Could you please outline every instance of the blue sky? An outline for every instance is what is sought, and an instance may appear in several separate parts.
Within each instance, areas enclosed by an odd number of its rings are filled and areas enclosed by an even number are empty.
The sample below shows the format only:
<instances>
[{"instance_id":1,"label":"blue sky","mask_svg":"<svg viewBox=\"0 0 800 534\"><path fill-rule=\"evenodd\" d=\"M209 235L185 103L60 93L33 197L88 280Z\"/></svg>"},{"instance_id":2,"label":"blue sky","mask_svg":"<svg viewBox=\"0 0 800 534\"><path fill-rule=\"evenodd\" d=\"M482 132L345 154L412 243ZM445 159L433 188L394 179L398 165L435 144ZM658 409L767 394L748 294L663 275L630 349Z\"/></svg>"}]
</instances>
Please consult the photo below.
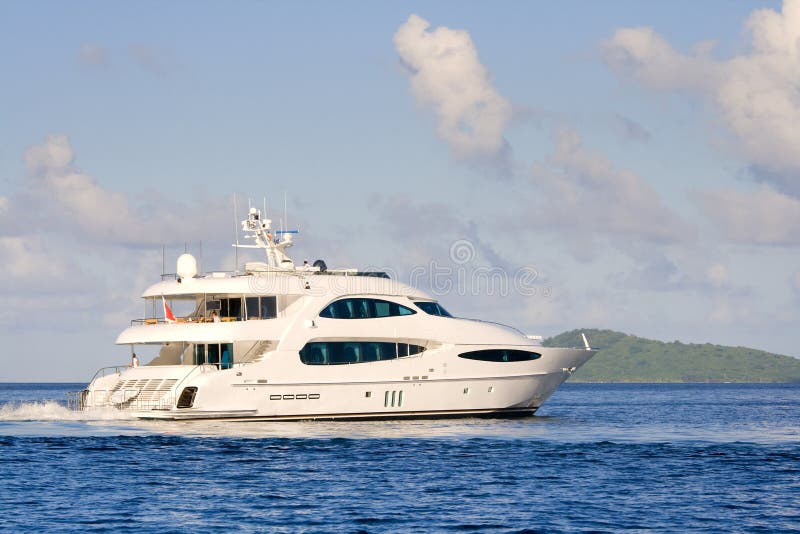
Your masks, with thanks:
<instances>
[{"instance_id":1,"label":"blue sky","mask_svg":"<svg viewBox=\"0 0 800 534\"><path fill-rule=\"evenodd\" d=\"M743 345L799 356L800 280L800 4L796 2L463 2L138 2L19 2L0 4L0 252L7 263L0 290L7 304L0 316L4 346L0 380L85 380L99 366L126 361L126 348L112 345L117 333L142 312L138 294L161 274L161 243L167 243L169 266L188 241L210 269L231 268L232 193L259 203L264 195L277 220L287 194L290 223L302 228L294 258L325 258L330 266L389 267L404 282L414 273L449 267L455 288L439 297L456 314L506 322L533 334L552 335L571 328L610 328L661 339ZM511 282L521 273L536 273L525 291L458 287L489 269L501 269ZM469 260L461 264L451 256L456 246L468 246Z\"/></svg>"}]
</instances>

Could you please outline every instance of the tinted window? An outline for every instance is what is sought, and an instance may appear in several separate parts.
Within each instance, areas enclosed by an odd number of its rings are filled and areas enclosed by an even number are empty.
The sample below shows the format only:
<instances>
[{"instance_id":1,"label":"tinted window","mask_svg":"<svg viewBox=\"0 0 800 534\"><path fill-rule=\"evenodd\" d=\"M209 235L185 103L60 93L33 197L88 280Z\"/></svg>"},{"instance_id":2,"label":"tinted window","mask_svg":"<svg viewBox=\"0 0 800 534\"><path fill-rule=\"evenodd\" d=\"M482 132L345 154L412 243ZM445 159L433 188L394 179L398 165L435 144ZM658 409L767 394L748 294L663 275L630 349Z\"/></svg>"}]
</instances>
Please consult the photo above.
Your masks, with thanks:
<instances>
[{"instance_id":1,"label":"tinted window","mask_svg":"<svg viewBox=\"0 0 800 534\"><path fill-rule=\"evenodd\" d=\"M300 351L301 362L308 365L332 365L369 362L388 360L405 357L421 353L425 350L422 346L412 344L385 342L336 342L331 341L327 342L312 342L307 344Z\"/></svg>"},{"instance_id":2,"label":"tinted window","mask_svg":"<svg viewBox=\"0 0 800 534\"><path fill-rule=\"evenodd\" d=\"M241 320L242 303L241 298L229 298L221 299L220 314L221 317L233 317Z\"/></svg>"},{"instance_id":3,"label":"tinted window","mask_svg":"<svg viewBox=\"0 0 800 534\"><path fill-rule=\"evenodd\" d=\"M246 297L245 302L248 319L259 319L259 297Z\"/></svg>"},{"instance_id":4,"label":"tinted window","mask_svg":"<svg viewBox=\"0 0 800 534\"><path fill-rule=\"evenodd\" d=\"M277 311L276 296L265 296L263 297L246 297L245 302L247 310L247 315L248 319L266 319L275 318L277 315Z\"/></svg>"},{"instance_id":5,"label":"tinted window","mask_svg":"<svg viewBox=\"0 0 800 534\"><path fill-rule=\"evenodd\" d=\"M541 357L539 353L521 350L493 349L488 350L481 350L468 352L459 354L460 358L483 361L494 362L515 362L535 360Z\"/></svg>"},{"instance_id":6,"label":"tinted window","mask_svg":"<svg viewBox=\"0 0 800 534\"><path fill-rule=\"evenodd\" d=\"M194 346L194 365L209 364L219 365L221 369L228 369L233 367L234 362L233 343L213 344L198 344Z\"/></svg>"},{"instance_id":7,"label":"tinted window","mask_svg":"<svg viewBox=\"0 0 800 534\"><path fill-rule=\"evenodd\" d=\"M277 296L261 296L260 299L260 313L261 319L273 318L277 317Z\"/></svg>"},{"instance_id":8,"label":"tinted window","mask_svg":"<svg viewBox=\"0 0 800 534\"><path fill-rule=\"evenodd\" d=\"M332 303L325 308L319 313L320 317L340 319L355 319L378 318L408 315L417 313L409 308L393 302L379 299L361 298L345 298Z\"/></svg>"},{"instance_id":9,"label":"tinted window","mask_svg":"<svg viewBox=\"0 0 800 534\"><path fill-rule=\"evenodd\" d=\"M452 317L452 315L448 312L437 302L415 302L415 305L421 309L426 313L430 315L442 316L447 317Z\"/></svg>"}]
</instances>

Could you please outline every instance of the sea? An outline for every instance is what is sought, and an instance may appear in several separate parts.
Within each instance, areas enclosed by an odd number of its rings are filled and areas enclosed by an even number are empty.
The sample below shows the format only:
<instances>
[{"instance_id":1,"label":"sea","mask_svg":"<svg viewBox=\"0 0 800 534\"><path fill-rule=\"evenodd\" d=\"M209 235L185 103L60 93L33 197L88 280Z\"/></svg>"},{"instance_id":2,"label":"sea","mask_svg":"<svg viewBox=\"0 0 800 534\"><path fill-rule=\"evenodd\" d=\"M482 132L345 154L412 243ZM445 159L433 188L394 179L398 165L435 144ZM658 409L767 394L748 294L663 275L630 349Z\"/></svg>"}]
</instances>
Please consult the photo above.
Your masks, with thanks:
<instances>
[{"instance_id":1,"label":"sea","mask_svg":"<svg viewBox=\"0 0 800 534\"><path fill-rule=\"evenodd\" d=\"M65 392L83 388L84 384L0 384L0 531L107 532L577 532L651 531L772 532L800 531L800 384L584 384L567 382L534 416L514 419L471 419L350 422L139 422L108 412L81 414L65 409Z\"/></svg>"}]
</instances>

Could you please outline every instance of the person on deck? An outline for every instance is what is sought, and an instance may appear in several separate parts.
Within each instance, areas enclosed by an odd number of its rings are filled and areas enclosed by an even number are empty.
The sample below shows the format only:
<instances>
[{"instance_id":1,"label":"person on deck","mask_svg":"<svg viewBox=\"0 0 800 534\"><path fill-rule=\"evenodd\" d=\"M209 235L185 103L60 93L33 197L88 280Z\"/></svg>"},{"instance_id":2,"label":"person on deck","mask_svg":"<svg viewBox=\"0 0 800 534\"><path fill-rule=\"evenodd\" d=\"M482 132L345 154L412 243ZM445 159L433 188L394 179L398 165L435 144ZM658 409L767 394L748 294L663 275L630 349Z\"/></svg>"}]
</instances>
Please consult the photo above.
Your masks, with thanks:
<instances>
[{"instance_id":1,"label":"person on deck","mask_svg":"<svg viewBox=\"0 0 800 534\"><path fill-rule=\"evenodd\" d=\"M138 358L135 353L131 353L131 362L128 367L132 367L135 368L139 366L139 362Z\"/></svg>"}]
</instances>

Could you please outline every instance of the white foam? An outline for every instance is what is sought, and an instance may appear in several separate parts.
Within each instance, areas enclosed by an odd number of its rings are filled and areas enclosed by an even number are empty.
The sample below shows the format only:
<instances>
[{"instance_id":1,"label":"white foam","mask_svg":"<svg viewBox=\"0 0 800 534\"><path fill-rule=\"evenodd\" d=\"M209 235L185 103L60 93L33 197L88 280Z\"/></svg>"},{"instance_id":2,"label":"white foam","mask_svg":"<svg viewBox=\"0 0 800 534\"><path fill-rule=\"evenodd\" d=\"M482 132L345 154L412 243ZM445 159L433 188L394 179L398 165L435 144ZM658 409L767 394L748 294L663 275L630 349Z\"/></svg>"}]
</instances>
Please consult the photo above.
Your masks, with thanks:
<instances>
[{"instance_id":1,"label":"white foam","mask_svg":"<svg viewBox=\"0 0 800 534\"><path fill-rule=\"evenodd\" d=\"M44 401L42 402L24 402L4 404L0 405L0 421L94 421L127 420L136 419L132 414L112 408L100 408L81 411L70 410L62 404L54 401Z\"/></svg>"}]
</instances>

